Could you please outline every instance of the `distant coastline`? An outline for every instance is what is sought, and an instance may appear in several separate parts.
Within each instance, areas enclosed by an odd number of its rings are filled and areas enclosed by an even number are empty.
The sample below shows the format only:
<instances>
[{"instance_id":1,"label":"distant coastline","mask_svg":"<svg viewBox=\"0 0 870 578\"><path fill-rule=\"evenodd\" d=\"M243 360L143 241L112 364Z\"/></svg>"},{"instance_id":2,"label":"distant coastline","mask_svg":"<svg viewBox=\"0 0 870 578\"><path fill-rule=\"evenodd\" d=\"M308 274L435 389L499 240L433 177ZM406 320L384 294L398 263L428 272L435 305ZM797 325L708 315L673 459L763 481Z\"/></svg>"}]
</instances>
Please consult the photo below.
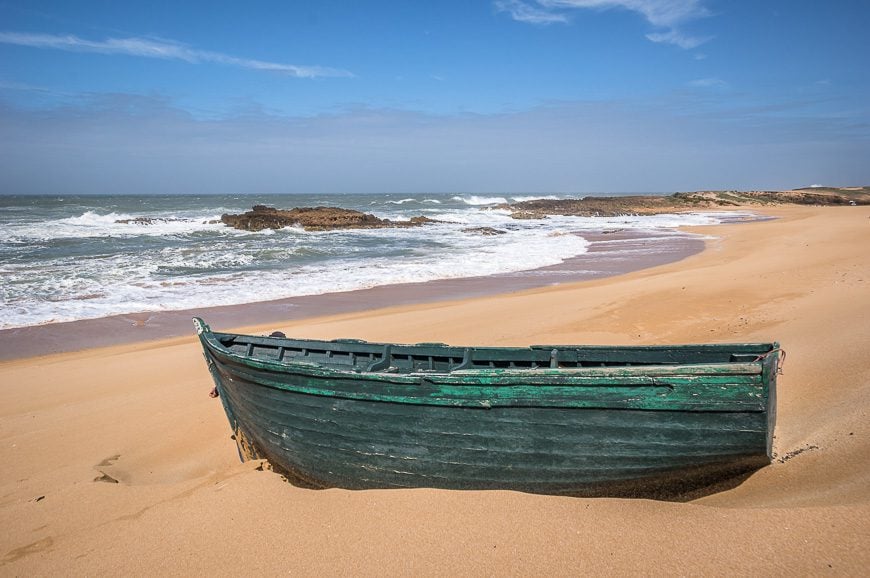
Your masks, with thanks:
<instances>
[{"instance_id":1,"label":"distant coastline","mask_svg":"<svg viewBox=\"0 0 870 578\"><path fill-rule=\"evenodd\" d=\"M811 187L782 191L712 191L680 192L667 195L588 196L576 199L535 199L499 205L509 210L514 218L525 219L543 218L552 215L575 216L616 216L630 214L651 215L669 212L785 205L816 205L823 206L870 205L870 187Z\"/></svg>"}]
</instances>

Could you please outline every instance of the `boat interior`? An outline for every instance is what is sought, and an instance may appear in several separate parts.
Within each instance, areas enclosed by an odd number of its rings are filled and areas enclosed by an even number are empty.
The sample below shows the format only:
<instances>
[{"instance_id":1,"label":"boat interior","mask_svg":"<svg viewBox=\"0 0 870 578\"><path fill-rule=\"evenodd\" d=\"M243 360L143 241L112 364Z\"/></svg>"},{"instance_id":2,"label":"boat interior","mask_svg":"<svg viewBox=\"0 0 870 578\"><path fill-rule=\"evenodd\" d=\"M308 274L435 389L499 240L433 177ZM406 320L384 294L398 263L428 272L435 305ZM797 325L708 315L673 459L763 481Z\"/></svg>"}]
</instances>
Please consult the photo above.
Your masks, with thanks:
<instances>
[{"instance_id":1,"label":"boat interior","mask_svg":"<svg viewBox=\"0 0 870 578\"><path fill-rule=\"evenodd\" d=\"M267 337L215 333L215 337L224 348L237 355L276 362L313 364L361 372L448 372L479 369L514 368L519 369L601 367L726 363L744 363L756 361L775 348L775 344L718 344L663 346L597 346L535 345L527 347L469 347L451 346L441 343L423 343L406 345L374 343L352 339L341 339L329 341L291 339L277 333Z\"/></svg>"}]
</instances>

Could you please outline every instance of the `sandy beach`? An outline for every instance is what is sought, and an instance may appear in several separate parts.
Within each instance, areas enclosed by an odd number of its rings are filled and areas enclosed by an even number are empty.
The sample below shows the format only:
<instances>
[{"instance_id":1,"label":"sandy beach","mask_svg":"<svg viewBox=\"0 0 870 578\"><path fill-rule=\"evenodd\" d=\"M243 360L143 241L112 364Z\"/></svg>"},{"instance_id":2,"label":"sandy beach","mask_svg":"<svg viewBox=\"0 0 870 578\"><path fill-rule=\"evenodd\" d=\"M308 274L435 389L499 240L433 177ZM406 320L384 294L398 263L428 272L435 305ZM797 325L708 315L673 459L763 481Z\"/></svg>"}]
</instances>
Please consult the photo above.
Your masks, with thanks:
<instances>
[{"instance_id":1,"label":"sandy beach","mask_svg":"<svg viewBox=\"0 0 870 578\"><path fill-rule=\"evenodd\" d=\"M870 560L870 285L870 207L779 207L752 210L778 219L708 227L706 249L680 261L612 277L506 294L401 306L237 328L214 326L263 334L279 328L289 335L316 338L350 337L378 341L505 345L541 343L618 344L779 341L788 354L779 382L775 460L734 489L691 502L553 497L502 491L380 490L376 491L308 490L291 486L259 462L239 463L221 403L208 397L212 382L192 332L189 336L0 362L0 524L0 575L279 575L626 575L864 575Z\"/></svg>"}]
</instances>

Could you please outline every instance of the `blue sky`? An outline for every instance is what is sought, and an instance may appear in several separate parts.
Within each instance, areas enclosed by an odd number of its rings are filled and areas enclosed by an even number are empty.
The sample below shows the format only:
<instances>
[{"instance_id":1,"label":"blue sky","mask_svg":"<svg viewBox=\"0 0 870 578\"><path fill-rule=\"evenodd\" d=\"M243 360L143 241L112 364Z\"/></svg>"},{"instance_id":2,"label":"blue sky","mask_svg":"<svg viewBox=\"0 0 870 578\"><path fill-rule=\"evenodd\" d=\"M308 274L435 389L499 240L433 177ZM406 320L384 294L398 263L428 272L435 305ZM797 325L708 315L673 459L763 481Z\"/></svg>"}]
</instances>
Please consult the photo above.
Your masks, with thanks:
<instances>
[{"instance_id":1,"label":"blue sky","mask_svg":"<svg viewBox=\"0 0 870 578\"><path fill-rule=\"evenodd\" d=\"M637 0L323 1L311 2L18 1L0 1L0 193L439 192L627 192L870 184L870 4L864 0L811 1Z\"/></svg>"}]
</instances>

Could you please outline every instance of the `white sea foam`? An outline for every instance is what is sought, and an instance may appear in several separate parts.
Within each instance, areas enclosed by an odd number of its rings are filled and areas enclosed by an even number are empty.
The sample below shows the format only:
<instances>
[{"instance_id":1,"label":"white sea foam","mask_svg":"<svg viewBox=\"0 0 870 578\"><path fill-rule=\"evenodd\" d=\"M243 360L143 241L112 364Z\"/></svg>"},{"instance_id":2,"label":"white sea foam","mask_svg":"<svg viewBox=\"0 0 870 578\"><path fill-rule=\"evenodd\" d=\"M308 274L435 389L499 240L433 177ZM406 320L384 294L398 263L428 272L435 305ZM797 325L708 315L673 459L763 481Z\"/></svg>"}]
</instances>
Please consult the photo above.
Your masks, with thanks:
<instances>
[{"instance_id":1,"label":"white sea foam","mask_svg":"<svg viewBox=\"0 0 870 578\"><path fill-rule=\"evenodd\" d=\"M439 225L440 231L416 229L386 229L354 232L340 231L315 233L321 243L344 247L341 258L294 267L267 270L253 268L258 262L255 254L239 254L230 244L195 254L187 253L181 248L167 248L153 254L114 256L79 261L74 268L68 260L60 259L44 263L49 275L33 278L26 269L13 267L9 282L28 290L11 296L3 286L2 296L6 313L3 328L143 311L180 309L232 304L366 288L374 286L520 271L554 264L585 251L588 244L581 236L567 235L554 245L552 239L530 230L511 231L497 239L462 231L463 224ZM399 258L356 257L353 242L389 246L405 244L418 247ZM167 276L174 271L185 273L179 277ZM437 245L421 241L438 239ZM244 269L252 267L253 276Z\"/></svg>"},{"instance_id":2,"label":"white sea foam","mask_svg":"<svg viewBox=\"0 0 870 578\"><path fill-rule=\"evenodd\" d=\"M468 196L454 196L453 200L462 202L468 205L477 206L481 206L499 204L504 204L508 202L505 197L485 196L472 195Z\"/></svg>"},{"instance_id":3,"label":"white sea foam","mask_svg":"<svg viewBox=\"0 0 870 578\"><path fill-rule=\"evenodd\" d=\"M86 211L82 215L49 221L12 223L3 227L0 239L13 242L42 241L57 239L119 237L132 237L144 235L157 236L184 234L200 231L227 229L222 223L217 222L221 216L212 214L196 218L165 215L155 217L122 213L114 213L100 214L93 211Z\"/></svg>"}]
</instances>

